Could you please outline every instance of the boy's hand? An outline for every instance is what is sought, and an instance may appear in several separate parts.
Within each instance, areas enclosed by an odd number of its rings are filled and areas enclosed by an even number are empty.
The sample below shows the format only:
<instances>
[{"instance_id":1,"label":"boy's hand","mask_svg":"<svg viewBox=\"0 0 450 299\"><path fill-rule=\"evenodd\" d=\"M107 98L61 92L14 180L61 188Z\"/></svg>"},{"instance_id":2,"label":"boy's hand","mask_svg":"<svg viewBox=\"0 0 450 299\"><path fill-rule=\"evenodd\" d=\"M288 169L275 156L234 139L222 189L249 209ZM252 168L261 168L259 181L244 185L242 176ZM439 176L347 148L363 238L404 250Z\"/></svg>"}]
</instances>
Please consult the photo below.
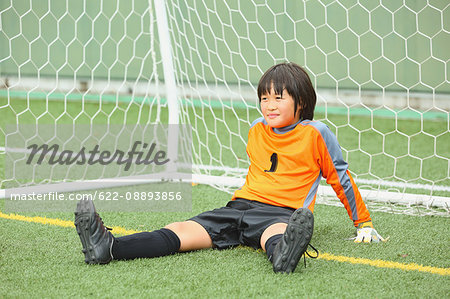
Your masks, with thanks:
<instances>
[{"instance_id":1,"label":"boy's hand","mask_svg":"<svg viewBox=\"0 0 450 299\"><path fill-rule=\"evenodd\" d=\"M357 235L354 239L355 244L356 243L370 243L372 242L377 243L381 241L385 242L388 238L385 239L375 230L371 221L367 222L365 222L358 225L357 230Z\"/></svg>"}]
</instances>

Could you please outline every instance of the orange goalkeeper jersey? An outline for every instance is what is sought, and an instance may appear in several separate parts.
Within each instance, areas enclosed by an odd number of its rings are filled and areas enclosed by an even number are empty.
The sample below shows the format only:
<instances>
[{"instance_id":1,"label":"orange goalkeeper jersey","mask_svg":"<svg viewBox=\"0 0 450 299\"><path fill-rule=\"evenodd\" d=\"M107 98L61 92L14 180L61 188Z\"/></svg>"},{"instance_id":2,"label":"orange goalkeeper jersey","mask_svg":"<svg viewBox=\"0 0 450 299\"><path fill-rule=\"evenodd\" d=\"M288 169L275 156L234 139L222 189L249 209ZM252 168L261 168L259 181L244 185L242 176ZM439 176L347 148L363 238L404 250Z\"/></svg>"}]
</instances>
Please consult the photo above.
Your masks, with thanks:
<instances>
[{"instance_id":1,"label":"orange goalkeeper jersey","mask_svg":"<svg viewBox=\"0 0 450 299\"><path fill-rule=\"evenodd\" d=\"M313 211L319 183L322 177L326 178L327 183L331 185L340 200L344 205L355 226L363 222L371 220L369 213L353 180L348 170L348 165L343 159L342 152L335 136L326 125L319 121L306 120L282 129L271 128L262 117L253 122L248 135L247 153L250 159L250 165L245 184L235 192L232 199L241 198L257 201L277 206L282 206L294 208L306 207Z\"/></svg>"}]
</instances>

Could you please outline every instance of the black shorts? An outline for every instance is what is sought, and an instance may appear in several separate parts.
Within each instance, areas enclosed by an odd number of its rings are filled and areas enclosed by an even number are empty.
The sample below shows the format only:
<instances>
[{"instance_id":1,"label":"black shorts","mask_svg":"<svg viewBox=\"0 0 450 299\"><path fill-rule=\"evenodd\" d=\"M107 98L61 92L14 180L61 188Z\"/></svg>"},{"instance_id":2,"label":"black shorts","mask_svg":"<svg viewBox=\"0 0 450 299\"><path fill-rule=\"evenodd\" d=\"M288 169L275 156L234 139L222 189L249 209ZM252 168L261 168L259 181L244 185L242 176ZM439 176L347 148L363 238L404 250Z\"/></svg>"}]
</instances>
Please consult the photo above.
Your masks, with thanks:
<instances>
[{"instance_id":1,"label":"black shorts","mask_svg":"<svg viewBox=\"0 0 450 299\"><path fill-rule=\"evenodd\" d=\"M244 245L252 247L256 249L261 248L260 243L260 239L263 232L271 225L277 223L288 223L291 215L296 209L285 207L279 207L255 201L239 198L235 200L228 202L225 207L202 213L190 219L198 223L204 227L210 236L215 247L219 249L227 248L239 245Z\"/></svg>"}]
</instances>

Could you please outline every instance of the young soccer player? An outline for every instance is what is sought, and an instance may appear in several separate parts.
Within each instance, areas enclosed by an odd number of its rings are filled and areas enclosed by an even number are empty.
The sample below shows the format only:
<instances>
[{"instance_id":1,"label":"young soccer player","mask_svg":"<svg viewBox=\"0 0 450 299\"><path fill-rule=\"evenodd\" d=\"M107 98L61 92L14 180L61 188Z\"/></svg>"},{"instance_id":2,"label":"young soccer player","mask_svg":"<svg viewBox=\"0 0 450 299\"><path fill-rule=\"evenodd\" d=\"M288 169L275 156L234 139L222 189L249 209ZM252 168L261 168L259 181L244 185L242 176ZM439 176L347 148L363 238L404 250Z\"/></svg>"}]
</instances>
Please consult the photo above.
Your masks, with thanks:
<instances>
[{"instance_id":1,"label":"young soccer player","mask_svg":"<svg viewBox=\"0 0 450 299\"><path fill-rule=\"evenodd\" d=\"M337 140L327 126L318 121L313 121L314 110L316 102L316 94L308 75L301 67L293 63L280 63L267 70L260 80L257 91L263 116L252 123L248 136L247 152L250 159L250 165L245 184L235 192L231 200L225 207L202 213L186 221L173 223L159 230L134 234L122 237L114 237L105 227L91 200L79 201L75 215L75 224L82 243L86 263L95 264L104 264L114 260L157 257L182 252L214 247L220 249L236 246L240 244L263 249L272 263L274 272L294 272L300 258L305 252L313 234L313 213L317 189L322 176L332 186L358 231L354 242L378 242L383 239L373 227L369 213L351 176Z\"/></svg>"}]
</instances>

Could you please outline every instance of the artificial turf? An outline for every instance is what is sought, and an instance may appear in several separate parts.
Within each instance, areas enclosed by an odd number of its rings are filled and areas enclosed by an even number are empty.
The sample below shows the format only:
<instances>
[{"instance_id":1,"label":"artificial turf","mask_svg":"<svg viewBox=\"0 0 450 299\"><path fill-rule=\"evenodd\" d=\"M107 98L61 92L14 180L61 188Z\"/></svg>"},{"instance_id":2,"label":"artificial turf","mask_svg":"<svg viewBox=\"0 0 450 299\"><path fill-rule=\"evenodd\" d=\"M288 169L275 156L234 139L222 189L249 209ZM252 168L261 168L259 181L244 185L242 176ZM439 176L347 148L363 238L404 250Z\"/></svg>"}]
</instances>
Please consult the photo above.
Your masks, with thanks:
<instances>
[{"instance_id":1,"label":"artificial turf","mask_svg":"<svg viewBox=\"0 0 450 299\"><path fill-rule=\"evenodd\" d=\"M114 261L107 265L85 265L78 235L73 228L60 227L0 218L0 297L145 297L149 298L258 297L344 298L355 297L400 298L446 298L450 291L450 276L416 271L409 271L321 259L307 259L307 268L301 261L293 275L274 274L270 263L263 252L242 246L225 250L210 249L151 259L140 259L129 261ZM448 270L450 266L450 253L447 248L450 243L450 219L445 217L396 215L379 212L372 212L373 222L381 235L390 237L388 242L380 244L357 244L344 239L354 235L354 228L343 207L316 205L314 234L311 243L323 254L397 262L404 264L414 263ZM146 212L124 213L98 211L107 225L142 231L157 229L173 221L180 221L206 210L222 206L230 199L229 195L207 186L197 185L192 188L193 202L192 211L166 213ZM29 213L26 215L73 220L73 213Z\"/></svg>"}]
</instances>

